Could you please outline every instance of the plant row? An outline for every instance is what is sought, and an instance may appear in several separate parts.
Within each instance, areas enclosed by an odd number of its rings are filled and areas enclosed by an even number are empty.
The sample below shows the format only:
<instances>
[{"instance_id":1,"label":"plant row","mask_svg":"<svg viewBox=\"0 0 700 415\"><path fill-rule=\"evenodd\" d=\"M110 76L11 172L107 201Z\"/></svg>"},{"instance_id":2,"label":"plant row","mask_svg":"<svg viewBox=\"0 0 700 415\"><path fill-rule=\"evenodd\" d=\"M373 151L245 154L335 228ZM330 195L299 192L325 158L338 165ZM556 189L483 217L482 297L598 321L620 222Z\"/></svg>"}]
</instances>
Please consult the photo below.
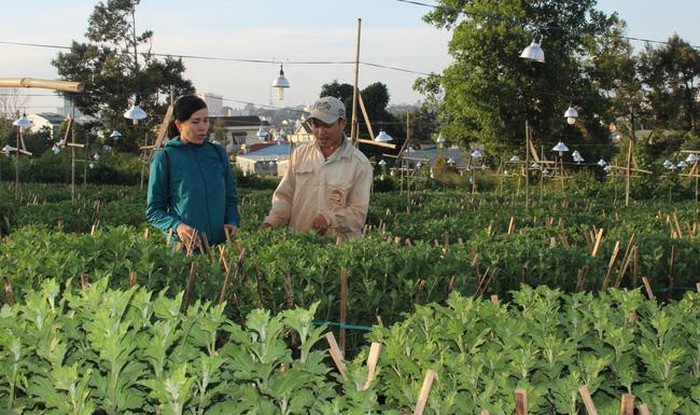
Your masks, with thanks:
<instances>
[{"instance_id":1,"label":"plant row","mask_svg":"<svg viewBox=\"0 0 700 415\"><path fill-rule=\"evenodd\" d=\"M612 290L597 298L589 294L570 295L543 287L514 292L512 304L490 302L452 294L446 306L422 306L402 323L375 327L369 338L382 345L376 377L373 383L364 363L369 349L364 346L355 360L348 361L344 378L328 357L322 327L313 324L316 306L286 310L276 315L260 309L249 311L242 326L226 318L223 305L195 301L187 307L182 292L172 296L136 287L125 290L109 289L107 278L76 288L77 282L67 282L63 290L55 280L45 280L39 290L27 292L22 301L0 309L0 405L5 413L26 414L190 414L371 414L400 414L414 411L424 375L429 368L438 374L426 405L426 414L480 413L485 408L493 414L513 413L512 393L516 387L527 390L530 408L534 413L579 414L583 409L576 390L586 384L602 415L617 413L620 393L633 393L657 414L688 414L700 411L700 318L700 295L689 293L679 302L663 305L645 299L639 291Z\"/></svg>"}]
</instances>

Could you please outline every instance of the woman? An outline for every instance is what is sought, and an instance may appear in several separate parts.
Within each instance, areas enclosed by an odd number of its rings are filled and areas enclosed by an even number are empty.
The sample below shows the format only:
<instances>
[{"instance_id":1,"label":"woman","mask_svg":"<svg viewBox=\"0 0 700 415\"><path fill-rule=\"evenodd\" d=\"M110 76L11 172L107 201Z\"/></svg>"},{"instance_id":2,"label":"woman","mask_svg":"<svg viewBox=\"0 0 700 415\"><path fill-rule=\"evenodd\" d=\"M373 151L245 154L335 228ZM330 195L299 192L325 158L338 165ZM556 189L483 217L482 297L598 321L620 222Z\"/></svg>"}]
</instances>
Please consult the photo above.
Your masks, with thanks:
<instances>
[{"instance_id":1,"label":"woman","mask_svg":"<svg viewBox=\"0 0 700 415\"><path fill-rule=\"evenodd\" d=\"M176 101L173 108L173 118L168 127L167 135L172 139L167 142L162 150L156 153L151 164L148 191L146 217L149 223L187 245L194 242L193 238L205 235L210 245L221 243L236 235L240 224L236 183L224 148L208 140L209 117L206 103L195 95L186 95Z\"/></svg>"}]
</instances>

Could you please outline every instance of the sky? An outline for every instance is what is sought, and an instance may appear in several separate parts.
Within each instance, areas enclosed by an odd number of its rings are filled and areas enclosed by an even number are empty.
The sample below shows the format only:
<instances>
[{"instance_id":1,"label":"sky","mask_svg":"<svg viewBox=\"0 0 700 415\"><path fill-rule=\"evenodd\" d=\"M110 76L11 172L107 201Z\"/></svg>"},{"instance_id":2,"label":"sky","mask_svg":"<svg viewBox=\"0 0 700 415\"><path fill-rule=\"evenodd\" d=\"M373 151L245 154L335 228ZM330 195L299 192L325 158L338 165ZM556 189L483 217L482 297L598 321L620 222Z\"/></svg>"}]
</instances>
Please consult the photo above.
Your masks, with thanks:
<instances>
[{"instance_id":1,"label":"sky","mask_svg":"<svg viewBox=\"0 0 700 415\"><path fill-rule=\"evenodd\" d=\"M440 72L452 62L446 50L451 33L426 24L422 18L431 8L399 0L305 0L297 2L278 0L204 0L200 1L164 0L143 0L136 10L137 30L152 30L154 35L150 50L160 54L186 55L217 59L185 59L185 77L191 79L197 91L221 95L226 106L241 108L247 104L278 107L309 105L318 97L322 85L336 80L340 83L354 83L358 31L360 36L360 62L367 63L359 66L358 85L361 89L375 82L387 84L392 105L416 103L424 98L412 89L415 78L431 72ZM98 0L5 0L2 15L7 16L0 27L0 78L21 78L58 79L58 74L50 62L61 49L11 44L24 43L69 47L72 41L84 42L88 19ZM628 24L627 37L664 41L675 33L693 45L700 46L700 26L696 23L700 12L700 0L599 0L597 8L608 13L617 12ZM19 92L29 96L26 113L51 111L63 103L48 89L24 89ZM285 74L291 85L280 102L271 86L278 74L280 64L284 65ZM632 45L640 49L645 43L634 41ZM426 4L434 4L433 0L418 0Z\"/></svg>"}]
</instances>

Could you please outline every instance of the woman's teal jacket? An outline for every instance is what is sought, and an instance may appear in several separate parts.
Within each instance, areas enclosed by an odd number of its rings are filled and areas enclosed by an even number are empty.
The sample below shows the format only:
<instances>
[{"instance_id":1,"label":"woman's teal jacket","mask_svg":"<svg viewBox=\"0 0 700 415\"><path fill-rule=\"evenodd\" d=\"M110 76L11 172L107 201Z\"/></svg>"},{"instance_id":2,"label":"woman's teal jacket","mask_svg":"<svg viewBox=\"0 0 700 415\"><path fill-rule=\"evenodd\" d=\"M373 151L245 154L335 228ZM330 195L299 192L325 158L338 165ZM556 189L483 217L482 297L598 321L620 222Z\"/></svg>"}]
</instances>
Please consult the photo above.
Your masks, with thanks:
<instances>
[{"instance_id":1,"label":"woman's teal jacket","mask_svg":"<svg viewBox=\"0 0 700 415\"><path fill-rule=\"evenodd\" d=\"M176 228L180 223L184 223L196 229L200 233L206 233L207 241L212 244L225 242L224 224L240 226L240 218L238 210L238 200L236 183L224 148L220 145L209 142L207 137L201 145L182 142L176 138L167 142L162 150L156 153L151 163L147 201L146 217L149 222L167 235L172 230L173 237L177 240Z\"/></svg>"}]
</instances>

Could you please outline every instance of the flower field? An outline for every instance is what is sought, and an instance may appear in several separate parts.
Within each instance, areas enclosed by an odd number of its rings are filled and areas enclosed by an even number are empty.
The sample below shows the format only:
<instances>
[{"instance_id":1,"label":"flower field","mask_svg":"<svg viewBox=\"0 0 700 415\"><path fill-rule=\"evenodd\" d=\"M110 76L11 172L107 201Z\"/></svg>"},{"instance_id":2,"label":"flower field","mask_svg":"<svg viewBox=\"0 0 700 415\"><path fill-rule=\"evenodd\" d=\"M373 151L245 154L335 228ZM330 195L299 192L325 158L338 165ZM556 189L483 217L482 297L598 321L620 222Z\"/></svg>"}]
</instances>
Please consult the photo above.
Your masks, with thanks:
<instances>
[{"instance_id":1,"label":"flower field","mask_svg":"<svg viewBox=\"0 0 700 415\"><path fill-rule=\"evenodd\" d=\"M553 193L526 211L518 197L495 194L472 195L444 190L374 193L364 240L338 245L324 238L281 230L258 232L256 228L269 207L270 190L241 189L242 230L235 242L197 257L176 253L144 223L144 193L128 186L81 186L73 202L66 187L24 183L19 189L0 187L0 273L5 283L0 350L0 406L9 413L417 413L512 413L518 409L513 391L525 391L530 413L583 414L588 409L579 388L585 384L601 414L620 413L621 397L635 395L637 405L660 414L686 414L700 411L700 350L698 209L696 202L646 201L627 208L611 206L608 199L589 197L560 199ZM346 358L332 360L325 332L334 334ZM421 394L426 372L434 375L431 391ZM375 374L367 361L369 354L378 357Z\"/></svg>"}]
</instances>

